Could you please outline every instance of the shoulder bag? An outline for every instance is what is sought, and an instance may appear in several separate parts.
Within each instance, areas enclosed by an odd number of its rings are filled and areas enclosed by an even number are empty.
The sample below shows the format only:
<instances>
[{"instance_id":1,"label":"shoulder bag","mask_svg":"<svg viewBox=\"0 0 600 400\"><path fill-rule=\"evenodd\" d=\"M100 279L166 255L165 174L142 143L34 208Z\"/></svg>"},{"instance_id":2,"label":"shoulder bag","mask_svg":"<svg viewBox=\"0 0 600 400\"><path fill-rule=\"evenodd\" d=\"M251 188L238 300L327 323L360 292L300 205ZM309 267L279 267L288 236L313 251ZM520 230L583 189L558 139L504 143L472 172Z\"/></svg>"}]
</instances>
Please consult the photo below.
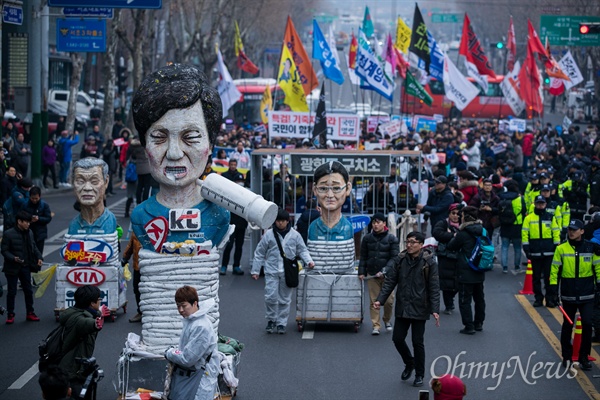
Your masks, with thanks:
<instances>
[{"instance_id":1,"label":"shoulder bag","mask_svg":"<svg viewBox=\"0 0 600 400\"><path fill-rule=\"evenodd\" d=\"M273 231L282 259L283 259L284 271L286 286L293 288L298 287L299 283L299 272L300 268L299 264L300 260L298 256L293 259L287 258L284 252L277 232Z\"/></svg>"}]
</instances>

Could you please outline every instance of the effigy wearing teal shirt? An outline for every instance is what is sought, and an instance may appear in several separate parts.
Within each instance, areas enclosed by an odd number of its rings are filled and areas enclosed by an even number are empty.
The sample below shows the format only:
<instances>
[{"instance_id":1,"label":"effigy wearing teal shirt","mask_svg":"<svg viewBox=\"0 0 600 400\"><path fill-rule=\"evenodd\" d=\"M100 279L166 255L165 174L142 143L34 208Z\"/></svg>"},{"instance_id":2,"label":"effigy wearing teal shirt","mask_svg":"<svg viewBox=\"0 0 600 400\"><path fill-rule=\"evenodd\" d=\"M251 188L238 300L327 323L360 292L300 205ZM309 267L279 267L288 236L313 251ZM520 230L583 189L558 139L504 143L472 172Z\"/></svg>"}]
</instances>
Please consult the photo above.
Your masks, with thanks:
<instances>
[{"instance_id":1,"label":"effigy wearing teal shirt","mask_svg":"<svg viewBox=\"0 0 600 400\"><path fill-rule=\"evenodd\" d=\"M345 241L353 238L354 232L352 225L343 215L339 222L331 228L326 225L321 218L318 218L311 223L308 230L308 240L319 241Z\"/></svg>"},{"instance_id":2,"label":"effigy wearing teal shirt","mask_svg":"<svg viewBox=\"0 0 600 400\"><path fill-rule=\"evenodd\" d=\"M229 228L230 214L227 210L207 200L204 200L192 208L199 209L201 217L200 228L196 231L168 231L165 242L175 242L180 243L188 240L192 240L198 243L202 243L209 240L212 241L213 247L219 245L223 239ZM162 205L156 200L156 196L152 196L134 209L131 215L132 229L145 250L157 251L154 246L145 228L146 224L156 218L163 217L168 221L170 209Z\"/></svg>"}]
</instances>

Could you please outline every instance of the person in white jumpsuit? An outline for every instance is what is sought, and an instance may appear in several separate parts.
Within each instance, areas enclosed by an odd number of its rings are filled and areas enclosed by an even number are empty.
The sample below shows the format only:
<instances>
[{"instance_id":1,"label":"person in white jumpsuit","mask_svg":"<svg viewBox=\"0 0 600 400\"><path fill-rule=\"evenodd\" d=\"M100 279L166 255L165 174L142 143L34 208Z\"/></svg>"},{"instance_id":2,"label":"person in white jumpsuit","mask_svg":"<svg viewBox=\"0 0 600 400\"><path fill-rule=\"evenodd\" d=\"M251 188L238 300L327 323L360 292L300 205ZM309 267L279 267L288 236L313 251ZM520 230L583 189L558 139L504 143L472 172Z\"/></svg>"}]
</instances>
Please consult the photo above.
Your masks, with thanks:
<instances>
[{"instance_id":1,"label":"person in white jumpsuit","mask_svg":"<svg viewBox=\"0 0 600 400\"><path fill-rule=\"evenodd\" d=\"M183 317L183 328L180 338L178 347L172 347L166 350L165 358L174 364L168 400L213 400L217 387L217 379L219 372L219 358L217 354L217 336L207 315L215 300L209 299L199 304L198 295L196 289L190 286L183 286L176 291L175 298L179 314Z\"/></svg>"},{"instance_id":2,"label":"person in white jumpsuit","mask_svg":"<svg viewBox=\"0 0 600 400\"><path fill-rule=\"evenodd\" d=\"M298 255L309 268L314 268L314 263L301 236L296 230L291 228L289 221L289 213L283 209L279 209L277 217L272 229L268 230L262 238L255 251L251 275L253 279L258 280L261 267L264 267L265 281L265 296L266 318L268 322L266 329L267 333L273 333L277 328L277 333L284 334L287 326L293 289L286 285L283 264L283 260L274 235L278 235L284 252L287 258L293 259Z\"/></svg>"}]
</instances>

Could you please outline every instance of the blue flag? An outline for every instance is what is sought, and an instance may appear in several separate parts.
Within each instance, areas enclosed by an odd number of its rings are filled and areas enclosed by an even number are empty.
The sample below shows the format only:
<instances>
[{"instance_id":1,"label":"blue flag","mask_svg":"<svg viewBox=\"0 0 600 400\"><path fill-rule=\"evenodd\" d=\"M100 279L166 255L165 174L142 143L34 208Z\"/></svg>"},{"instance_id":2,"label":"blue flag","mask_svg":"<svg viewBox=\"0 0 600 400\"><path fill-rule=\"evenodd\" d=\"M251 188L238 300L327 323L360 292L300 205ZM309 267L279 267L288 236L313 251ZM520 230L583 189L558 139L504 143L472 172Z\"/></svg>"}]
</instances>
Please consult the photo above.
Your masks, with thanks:
<instances>
[{"instance_id":1,"label":"blue flag","mask_svg":"<svg viewBox=\"0 0 600 400\"><path fill-rule=\"evenodd\" d=\"M357 76L361 78L361 88L364 88L375 91L390 101L393 101L394 81L387 76L380 60L369 46L365 34L359 29L357 57L355 71Z\"/></svg>"},{"instance_id":2,"label":"blue flag","mask_svg":"<svg viewBox=\"0 0 600 400\"><path fill-rule=\"evenodd\" d=\"M430 51L430 66L429 75L437 80L442 81L443 79L443 72L444 54L438 45L433 36L428 30L427 32L428 44ZM426 69L426 62L419 58L418 64L418 68L424 70Z\"/></svg>"},{"instance_id":3,"label":"blue flag","mask_svg":"<svg viewBox=\"0 0 600 400\"><path fill-rule=\"evenodd\" d=\"M335 49L331 49L328 43L315 20L313 20L313 52L312 57L319 60L324 73L325 77L335 82L340 85L342 85L344 81L344 77L337 60L332 51L338 51Z\"/></svg>"}]
</instances>

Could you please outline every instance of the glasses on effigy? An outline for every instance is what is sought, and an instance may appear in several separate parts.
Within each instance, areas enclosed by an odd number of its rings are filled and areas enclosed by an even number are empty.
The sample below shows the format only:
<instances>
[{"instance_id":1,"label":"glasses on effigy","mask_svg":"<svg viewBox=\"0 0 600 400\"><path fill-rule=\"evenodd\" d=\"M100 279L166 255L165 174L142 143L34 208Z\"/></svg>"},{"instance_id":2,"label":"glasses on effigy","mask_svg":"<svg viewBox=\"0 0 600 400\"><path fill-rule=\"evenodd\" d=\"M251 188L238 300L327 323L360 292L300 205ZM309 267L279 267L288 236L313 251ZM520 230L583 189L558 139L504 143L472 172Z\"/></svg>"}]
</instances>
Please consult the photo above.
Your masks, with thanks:
<instances>
[{"instance_id":1,"label":"glasses on effigy","mask_svg":"<svg viewBox=\"0 0 600 400\"><path fill-rule=\"evenodd\" d=\"M317 193L322 194L326 194L330 191L334 194L339 194L343 192L343 190L348 186L346 185L342 186L332 186L334 187L326 186L317 186L316 189Z\"/></svg>"}]
</instances>

